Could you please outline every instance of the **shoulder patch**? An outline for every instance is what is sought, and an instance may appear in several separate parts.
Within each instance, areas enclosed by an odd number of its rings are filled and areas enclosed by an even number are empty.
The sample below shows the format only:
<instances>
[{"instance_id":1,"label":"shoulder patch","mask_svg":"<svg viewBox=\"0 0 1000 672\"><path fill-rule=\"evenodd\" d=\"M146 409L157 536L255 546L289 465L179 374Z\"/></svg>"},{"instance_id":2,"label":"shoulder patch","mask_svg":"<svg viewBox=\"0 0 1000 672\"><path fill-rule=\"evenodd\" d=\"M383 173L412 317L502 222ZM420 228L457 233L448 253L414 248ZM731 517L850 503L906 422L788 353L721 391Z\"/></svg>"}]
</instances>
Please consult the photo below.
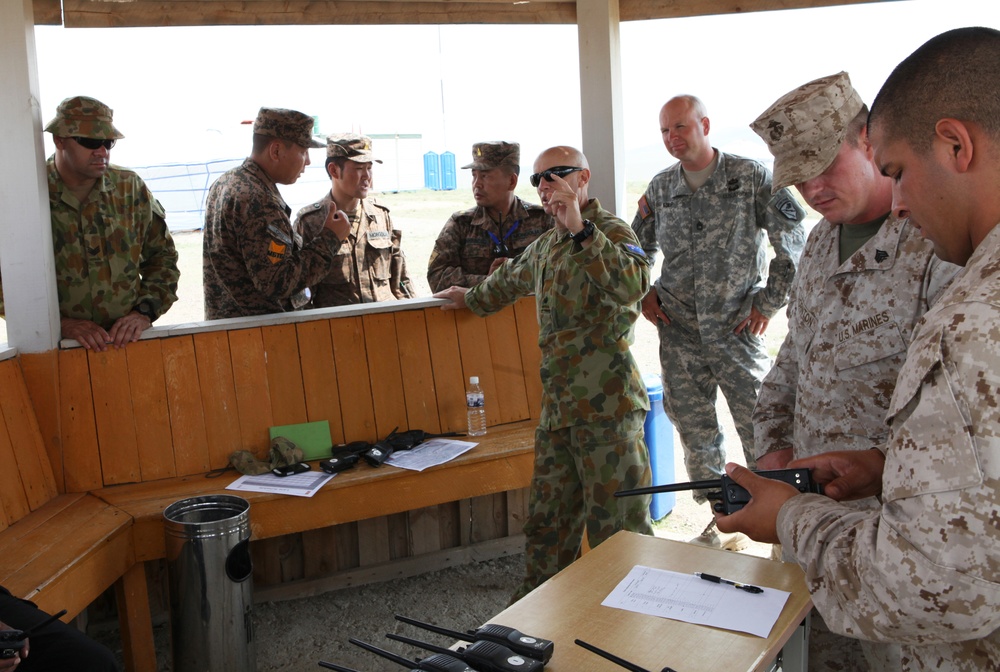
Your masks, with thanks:
<instances>
[{"instance_id":1,"label":"shoulder patch","mask_svg":"<svg viewBox=\"0 0 1000 672\"><path fill-rule=\"evenodd\" d=\"M267 254L268 260L273 264L279 263L284 257L286 249L286 245L279 243L272 239L269 243Z\"/></svg>"},{"instance_id":2,"label":"shoulder patch","mask_svg":"<svg viewBox=\"0 0 1000 672\"><path fill-rule=\"evenodd\" d=\"M788 198L784 198L775 204L776 209L784 215L788 220L796 220L799 216L797 206Z\"/></svg>"},{"instance_id":3,"label":"shoulder patch","mask_svg":"<svg viewBox=\"0 0 1000 672\"><path fill-rule=\"evenodd\" d=\"M641 196L638 202L638 211L642 219L646 219L648 217L652 214L652 209L648 202L647 196L645 194Z\"/></svg>"},{"instance_id":4,"label":"shoulder patch","mask_svg":"<svg viewBox=\"0 0 1000 672\"><path fill-rule=\"evenodd\" d=\"M623 246L629 251L638 256L645 258L646 254L642 248L632 243L627 243Z\"/></svg>"}]
</instances>

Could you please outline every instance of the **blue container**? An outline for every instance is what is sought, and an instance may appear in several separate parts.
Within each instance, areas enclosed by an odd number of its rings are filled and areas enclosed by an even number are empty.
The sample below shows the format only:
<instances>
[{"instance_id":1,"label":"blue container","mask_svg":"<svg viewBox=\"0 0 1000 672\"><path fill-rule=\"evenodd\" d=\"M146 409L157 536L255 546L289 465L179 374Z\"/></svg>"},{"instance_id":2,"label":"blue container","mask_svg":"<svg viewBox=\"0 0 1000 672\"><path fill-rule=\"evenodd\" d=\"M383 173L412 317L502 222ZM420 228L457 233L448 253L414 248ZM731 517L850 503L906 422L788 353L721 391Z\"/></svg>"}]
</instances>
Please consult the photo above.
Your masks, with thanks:
<instances>
[{"instance_id":1,"label":"blue container","mask_svg":"<svg viewBox=\"0 0 1000 672\"><path fill-rule=\"evenodd\" d=\"M435 152L427 152L424 156L424 174L425 188L435 190L441 190L441 179L439 155Z\"/></svg>"},{"instance_id":2,"label":"blue container","mask_svg":"<svg viewBox=\"0 0 1000 672\"><path fill-rule=\"evenodd\" d=\"M652 475L652 484L657 485L675 483L674 455L673 450L673 427L666 415L663 406L663 388L660 374L647 374L643 376L650 402L650 408L644 423L644 433L649 452ZM671 512L676 502L676 493L660 493L652 496L650 512L652 520L659 520Z\"/></svg>"},{"instance_id":3,"label":"blue container","mask_svg":"<svg viewBox=\"0 0 1000 672\"><path fill-rule=\"evenodd\" d=\"M444 151L440 156L441 190L455 190L457 186L456 164L455 155L448 151Z\"/></svg>"}]
</instances>

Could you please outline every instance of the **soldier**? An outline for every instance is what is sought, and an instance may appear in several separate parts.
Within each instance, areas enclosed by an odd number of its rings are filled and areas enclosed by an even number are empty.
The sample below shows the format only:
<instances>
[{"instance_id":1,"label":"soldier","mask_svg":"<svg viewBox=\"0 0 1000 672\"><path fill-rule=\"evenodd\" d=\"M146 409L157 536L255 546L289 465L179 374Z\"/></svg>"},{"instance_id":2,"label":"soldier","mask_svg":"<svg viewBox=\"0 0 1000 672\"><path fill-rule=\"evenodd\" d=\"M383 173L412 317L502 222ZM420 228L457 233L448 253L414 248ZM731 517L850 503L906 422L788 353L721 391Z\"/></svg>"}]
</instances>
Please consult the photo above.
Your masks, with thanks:
<instances>
[{"instance_id":1,"label":"soldier","mask_svg":"<svg viewBox=\"0 0 1000 672\"><path fill-rule=\"evenodd\" d=\"M753 416L758 469L782 469L789 461L835 449L865 450L885 442L887 430L884 420L895 382L917 324L941 289L959 269L934 256L932 244L892 212L892 183L876 167L866 128L868 109L844 72L808 82L781 97L751 125L775 155L773 191L794 184L808 203L825 216L812 230L801 258L788 307L788 334L763 384ZM899 670L899 647L832 636L817 613L813 615L809 640L810 670ZM880 503L872 497L855 503L858 508L877 509Z\"/></svg>"},{"instance_id":2,"label":"soldier","mask_svg":"<svg viewBox=\"0 0 1000 672\"><path fill-rule=\"evenodd\" d=\"M660 111L661 134L668 152L680 161L656 175L641 198L632 226L647 254L653 257L659 248L664 254L661 275L643 301L642 314L658 327L664 391L663 407L680 434L690 480L715 479L722 473L725 457L723 434L714 407L720 386L733 416L748 466L754 463L751 415L762 380L771 364L761 338L772 316L785 304L804 242L803 210L785 188L772 195L770 173L761 163L715 150L708 138L710 124L702 102L694 96L678 96L668 101ZM719 537L712 521L694 542L737 551L748 543L742 535ZM767 270L765 237L775 252ZM694 491L695 502L706 503L705 491Z\"/></svg>"},{"instance_id":3,"label":"soldier","mask_svg":"<svg viewBox=\"0 0 1000 672\"><path fill-rule=\"evenodd\" d=\"M507 259L516 257L533 241L554 225L542 207L524 202L514 194L517 185L520 168L519 144L499 141L473 144L473 163L462 167L472 170L472 186L477 208L454 213L439 234L429 260L427 278L432 291L442 291L451 286L471 287L480 282Z\"/></svg>"},{"instance_id":4,"label":"soldier","mask_svg":"<svg viewBox=\"0 0 1000 672\"><path fill-rule=\"evenodd\" d=\"M116 349L136 340L175 302L179 272L174 244L166 225L164 209L136 173L109 163L111 149L124 135L112 124L113 110L94 98L78 96L63 100L45 130L52 133L56 150L46 165L62 338L76 339L85 349L103 351L112 344Z\"/></svg>"},{"instance_id":5,"label":"soldier","mask_svg":"<svg viewBox=\"0 0 1000 672\"><path fill-rule=\"evenodd\" d=\"M621 529L652 535L648 496L616 499L613 491L647 485L651 478L643 428L648 402L644 383L630 351L640 300L649 288L649 262L628 226L587 196L591 170L583 153L568 147L552 147L536 158L531 183L536 186L545 211L555 219L555 228L544 234L517 259L505 264L472 289L453 287L434 296L452 301L444 309L468 308L481 317L497 311L526 295L535 294L538 305L543 395L540 425L536 432L535 461L525 533L526 537L526 577L513 599L519 599L577 558L584 528L591 547L599 544Z\"/></svg>"},{"instance_id":6,"label":"soldier","mask_svg":"<svg viewBox=\"0 0 1000 672\"><path fill-rule=\"evenodd\" d=\"M982 27L952 30L929 40L894 70L873 103L867 126L876 165L893 183L893 209L933 243L937 257L965 267L924 316L911 341L888 408L889 440L873 449L838 451L794 461L793 466L812 469L827 495L801 494L785 484L761 478L736 465L726 465L733 478L750 490L753 499L744 510L718 520L719 529L744 531L760 541L779 541L802 568L815 605L832 631L873 641L900 643L903 670L995 670L1000 659L1000 535L996 504L1000 496L1000 292L1000 204L997 188L1000 170L1000 32ZM856 510L834 501L876 495L881 498L878 510Z\"/></svg>"},{"instance_id":7,"label":"soldier","mask_svg":"<svg viewBox=\"0 0 1000 672\"><path fill-rule=\"evenodd\" d=\"M325 146L312 137L313 118L300 112L274 108L261 108L254 123L252 154L239 166L220 176L212 186L207 197L203 246L203 274L206 320L282 312L304 307L309 301L308 288L320 282L333 268L335 257L350 229L350 222L342 211L330 209L317 236L306 242L294 232L289 218L291 211L279 193L276 184L293 184L310 163L308 150Z\"/></svg>"},{"instance_id":8,"label":"soldier","mask_svg":"<svg viewBox=\"0 0 1000 672\"><path fill-rule=\"evenodd\" d=\"M295 229L308 242L319 234L330 211L342 210L351 222L349 237L342 244L334 260L333 270L318 284L312 287L312 306L317 308L410 298L414 296L412 284L407 274L405 259L400 248L401 232L393 228L388 208L367 197L372 183L372 163L382 161L373 158L371 138L356 134L340 134L327 137L327 157L325 167L332 180L332 188L320 201L301 209L296 216Z\"/></svg>"}]
</instances>

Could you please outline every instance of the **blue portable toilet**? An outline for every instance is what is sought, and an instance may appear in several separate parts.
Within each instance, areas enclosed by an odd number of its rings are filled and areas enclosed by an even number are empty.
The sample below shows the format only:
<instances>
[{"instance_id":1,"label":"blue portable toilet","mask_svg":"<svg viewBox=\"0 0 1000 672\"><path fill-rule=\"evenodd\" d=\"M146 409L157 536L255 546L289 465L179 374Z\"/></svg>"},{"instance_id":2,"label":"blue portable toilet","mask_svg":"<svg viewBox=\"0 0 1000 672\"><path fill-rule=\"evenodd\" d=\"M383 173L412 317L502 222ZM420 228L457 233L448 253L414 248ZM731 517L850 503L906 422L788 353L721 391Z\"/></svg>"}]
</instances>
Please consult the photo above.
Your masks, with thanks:
<instances>
[{"instance_id":1,"label":"blue portable toilet","mask_svg":"<svg viewBox=\"0 0 1000 672\"><path fill-rule=\"evenodd\" d=\"M673 427L666 415L663 406L663 387L660 374L645 374L643 377L650 403L650 408L644 423L644 436L649 452L653 485L670 484L675 482L673 443ZM671 512L676 502L676 493L659 493L652 496L650 508L650 515L653 520L659 520Z\"/></svg>"},{"instance_id":2,"label":"blue portable toilet","mask_svg":"<svg viewBox=\"0 0 1000 672\"><path fill-rule=\"evenodd\" d=\"M444 151L440 156L441 190L455 190L457 186L456 163L455 156L451 151Z\"/></svg>"},{"instance_id":3,"label":"blue portable toilet","mask_svg":"<svg viewBox=\"0 0 1000 672\"><path fill-rule=\"evenodd\" d=\"M439 156L436 152L430 151L424 154L424 180L425 188L435 190L441 190L441 180Z\"/></svg>"}]
</instances>

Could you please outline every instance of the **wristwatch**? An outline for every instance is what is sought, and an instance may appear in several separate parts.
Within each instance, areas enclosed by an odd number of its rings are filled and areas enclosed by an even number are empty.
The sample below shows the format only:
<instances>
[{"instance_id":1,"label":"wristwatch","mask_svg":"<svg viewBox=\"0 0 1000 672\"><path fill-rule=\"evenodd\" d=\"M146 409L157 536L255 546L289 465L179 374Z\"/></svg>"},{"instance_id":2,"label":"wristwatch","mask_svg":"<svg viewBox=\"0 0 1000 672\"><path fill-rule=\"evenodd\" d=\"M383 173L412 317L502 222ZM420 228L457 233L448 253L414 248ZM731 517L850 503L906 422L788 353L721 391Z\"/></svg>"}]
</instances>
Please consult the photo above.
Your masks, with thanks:
<instances>
[{"instance_id":1,"label":"wristwatch","mask_svg":"<svg viewBox=\"0 0 1000 672\"><path fill-rule=\"evenodd\" d=\"M132 310L146 317L150 320L150 323L154 322L157 316L149 302L144 300L135 305Z\"/></svg>"},{"instance_id":2,"label":"wristwatch","mask_svg":"<svg viewBox=\"0 0 1000 672\"><path fill-rule=\"evenodd\" d=\"M593 235L595 228L594 224L589 220L583 220L583 227L578 233L571 233L569 237L576 243L581 243L589 238Z\"/></svg>"}]
</instances>

